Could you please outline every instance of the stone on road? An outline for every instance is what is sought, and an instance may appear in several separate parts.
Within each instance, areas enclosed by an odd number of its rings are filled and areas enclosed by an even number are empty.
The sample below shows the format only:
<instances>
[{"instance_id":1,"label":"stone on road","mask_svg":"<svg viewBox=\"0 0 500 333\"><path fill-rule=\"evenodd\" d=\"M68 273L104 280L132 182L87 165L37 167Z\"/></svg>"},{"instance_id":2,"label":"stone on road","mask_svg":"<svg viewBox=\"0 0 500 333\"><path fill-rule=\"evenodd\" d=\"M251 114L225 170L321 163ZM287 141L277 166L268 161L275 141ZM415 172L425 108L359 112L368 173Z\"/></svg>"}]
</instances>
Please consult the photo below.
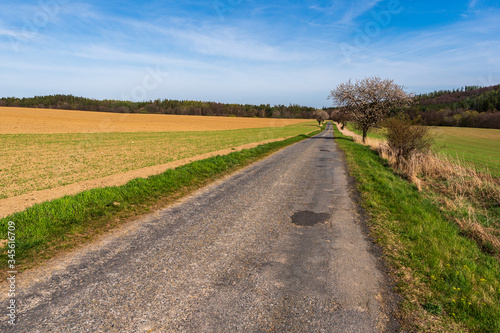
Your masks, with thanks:
<instances>
[{"instance_id":1,"label":"stone on road","mask_svg":"<svg viewBox=\"0 0 500 333\"><path fill-rule=\"evenodd\" d=\"M392 298L382 266L365 234L349 189L348 179L342 156L337 150L330 124L327 131L286 148L259 162L198 192L179 203L142 219L136 223L47 266L19 275L18 279L25 279L18 293L18 321L15 332L164 332L169 331L202 332L374 332L394 330L397 325L391 315ZM1 321L0 330L5 331L9 329L6 321Z\"/></svg>"}]
</instances>

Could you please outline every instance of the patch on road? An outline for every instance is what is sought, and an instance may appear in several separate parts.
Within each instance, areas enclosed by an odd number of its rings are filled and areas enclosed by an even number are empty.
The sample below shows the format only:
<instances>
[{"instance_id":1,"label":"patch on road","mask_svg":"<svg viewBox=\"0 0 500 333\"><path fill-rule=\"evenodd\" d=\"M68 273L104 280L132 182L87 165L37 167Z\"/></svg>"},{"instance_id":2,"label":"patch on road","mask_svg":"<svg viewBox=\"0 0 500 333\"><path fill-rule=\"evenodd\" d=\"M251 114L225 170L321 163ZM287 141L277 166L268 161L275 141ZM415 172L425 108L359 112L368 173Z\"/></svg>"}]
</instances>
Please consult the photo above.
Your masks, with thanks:
<instances>
[{"instance_id":1,"label":"patch on road","mask_svg":"<svg viewBox=\"0 0 500 333\"><path fill-rule=\"evenodd\" d=\"M301 211L294 214L293 214L291 218L293 223L300 226L312 226L318 223L323 223L327 221L330 217L331 215L327 213L317 213L310 211Z\"/></svg>"}]
</instances>

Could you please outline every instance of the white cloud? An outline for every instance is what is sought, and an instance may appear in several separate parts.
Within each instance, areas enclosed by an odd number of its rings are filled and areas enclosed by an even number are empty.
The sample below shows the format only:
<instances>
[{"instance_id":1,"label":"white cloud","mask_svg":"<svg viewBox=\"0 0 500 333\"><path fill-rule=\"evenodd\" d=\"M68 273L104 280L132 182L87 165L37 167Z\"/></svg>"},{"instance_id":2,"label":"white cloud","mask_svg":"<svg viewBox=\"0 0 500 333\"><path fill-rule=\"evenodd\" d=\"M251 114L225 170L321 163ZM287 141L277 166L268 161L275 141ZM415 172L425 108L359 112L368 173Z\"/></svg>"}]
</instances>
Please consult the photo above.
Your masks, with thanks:
<instances>
[{"instance_id":1,"label":"white cloud","mask_svg":"<svg viewBox=\"0 0 500 333\"><path fill-rule=\"evenodd\" d=\"M353 59L349 67L349 73L353 76L363 77L373 75L392 78L418 92L430 91L438 87L446 88L459 87L464 85L481 84L478 78L490 73L495 77L500 77L500 60L497 55L500 54L500 38L496 32L500 29L500 23L496 20L498 13L482 14L475 19L460 22L443 27L410 32L405 34L391 35L373 39L369 45L361 50Z\"/></svg>"},{"instance_id":2,"label":"white cloud","mask_svg":"<svg viewBox=\"0 0 500 333\"><path fill-rule=\"evenodd\" d=\"M4 29L0 28L0 36L6 36L20 38L24 38L24 34L23 33L12 30Z\"/></svg>"},{"instance_id":3,"label":"white cloud","mask_svg":"<svg viewBox=\"0 0 500 333\"><path fill-rule=\"evenodd\" d=\"M474 9L475 8L478 1L479 0L470 0L468 6L468 8L470 11Z\"/></svg>"},{"instance_id":4,"label":"white cloud","mask_svg":"<svg viewBox=\"0 0 500 333\"><path fill-rule=\"evenodd\" d=\"M337 23L343 25L350 25L354 24L354 20L358 17L364 14L369 11L377 5L377 4L383 0L359 0L350 2L351 6L347 11Z\"/></svg>"},{"instance_id":5,"label":"white cloud","mask_svg":"<svg viewBox=\"0 0 500 333\"><path fill-rule=\"evenodd\" d=\"M287 19L267 18L270 10L255 19L250 12L249 18L236 21L226 20L222 23L215 17L196 20L191 17L151 15L151 19L145 20L136 17L104 14L100 7L70 2L61 9L54 20L16 54L9 49L9 40L22 35L22 27L3 20L0 26L0 71L3 79L0 88L4 95L29 96L36 94L69 93L97 98L119 98L141 83L148 68L158 68L168 75L155 91L148 91L148 98L200 99L226 102L283 104L296 103L320 107L331 103L325 99L331 89L350 78L361 78L372 75L391 78L417 92L432 90L431 86L456 87L466 84L481 84L477 77L500 77L500 49L498 11L483 12L445 27L422 29L410 29L406 34L395 24L388 27L375 36L355 54L350 64L345 63L337 41L349 42L358 17L373 9L380 2L376 0L355 1L353 8L346 8L347 1L328 4L313 3L303 8L309 15L296 20L296 16L286 14ZM331 11L343 25L331 18L324 18ZM290 25L290 17L294 18L297 29Z\"/></svg>"},{"instance_id":6,"label":"white cloud","mask_svg":"<svg viewBox=\"0 0 500 333\"><path fill-rule=\"evenodd\" d=\"M169 43L173 49L178 49L189 50L197 54L251 61L278 62L294 62L309 59L314 55L310 52L300 52L284 48L278 45L272 45L265 40L265 35L255 32L244 31L236 27L229 27L218 24L207 24L199 21L196 26L187 21L176 20L175 25L170 26L167 22L164 26L128 19L124 20L116 17L115 21L122 25L126 29L130 29L137 34L145 33L158 36L159 40L162 40L161 36L168 38L162 42Z\"/></svg>"}]
</instances>

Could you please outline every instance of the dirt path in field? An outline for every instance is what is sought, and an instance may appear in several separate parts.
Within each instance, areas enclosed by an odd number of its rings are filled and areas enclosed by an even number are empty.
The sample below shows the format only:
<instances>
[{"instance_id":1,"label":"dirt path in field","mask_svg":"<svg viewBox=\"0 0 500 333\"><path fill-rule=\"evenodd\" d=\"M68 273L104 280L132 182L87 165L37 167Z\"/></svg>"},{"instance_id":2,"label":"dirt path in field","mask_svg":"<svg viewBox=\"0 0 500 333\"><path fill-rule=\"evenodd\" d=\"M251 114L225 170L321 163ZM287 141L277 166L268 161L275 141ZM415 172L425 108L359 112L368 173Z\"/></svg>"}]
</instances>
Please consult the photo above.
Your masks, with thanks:
<instances>
[{"instance_id":1,"label":"dirt path in field","mask_svg":"<svg viewBox=\"0 0 500 333\"><path fill-rule=\"evenodd\" d=\"M329 130L281 150L275 154L197 192L173 206L149 215L61 259L56 259L44 266L17 275L16 303L18 332L374 332L399 331L397 322L393 320L393 295L379 257L363 230L363 221L358 212L342 155L338 150L329 124ZM7 309L7 292L0 294L0 308ZM6 332L11 328L5 320L0 322L0 331Z\"/></svg>"},{"instance_id":2,"label":"dirt path in field","mask_svg":"<svg viewBox=\"0 0 500 333\"><path fill-rule=\"evenodd\" d=\"M21 195L0 200L0 218L7 216L16 212L22 211L36 204L62 197L66 195L73 195L83 191L95 188L103 187L124 185L129 181L136 178L144 178L164 172L168 169L174 168L195 161L200 160L219 155L225 155L235 151L252 148L262 144L287 139L285 138L281 138L251 143L233 148L216 151L195 156L188 158L167 163L139 169L96 179L89 180L49 189L37 191Z\"/></svg>"}]
</instances>

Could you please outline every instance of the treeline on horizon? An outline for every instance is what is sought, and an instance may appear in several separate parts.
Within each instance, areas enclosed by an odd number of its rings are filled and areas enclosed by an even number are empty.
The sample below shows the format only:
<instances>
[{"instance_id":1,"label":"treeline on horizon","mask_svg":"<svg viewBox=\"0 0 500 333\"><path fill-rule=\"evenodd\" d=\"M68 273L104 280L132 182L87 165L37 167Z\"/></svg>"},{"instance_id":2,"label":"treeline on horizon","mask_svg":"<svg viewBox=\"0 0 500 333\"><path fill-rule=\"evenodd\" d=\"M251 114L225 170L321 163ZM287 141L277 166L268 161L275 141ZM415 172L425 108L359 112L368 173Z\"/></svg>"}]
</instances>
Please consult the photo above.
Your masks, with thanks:
<instances>
[{"instance_id":1,"label":"treeline on horizon","mask_svg":"<svg viewBox=\"0 0 500 333\"><path fill-rule=\"evenodd\" d=\"M431 126L452 126L467 127L490 128L500 129L500 85L486 87L472 86L465 86L459 89L453 90L442 90L416 96L417 104L406 111L412 119L420 118L424 125Z\"/></svg>"},{"instance_id":2,"label":"treeline on horizon","mask_svg":"<svg viewBox=\"0 0 500 333\"><path fill-rule=\"evenodd\" d=\"M209 102L182 100L169 100L169 99L139 102L112 100L99 100L73 96L74 95L51 95L47 96L38 96L27 98L5 97L0 99L0 106L57 109L89 111L121 113L169 114L178 115L225 116L249 117L272 118L302 118L307 119L314 118L314 114L315 108L297 105L279 105L271 106L268 104L254 105L246 104L230 104L214 102Z\"/></svg>"},{"instance_id":3,"label":"treeline on horizon","mask_svg":"<svg viewBox=\"0 0 500 333\"><path fill-rule=\"evenodd\" d=\"M447 98L449 98L453 93L453 97L473 95L476 94L474 90L482 89L482 92L489 90L494 87L484 87L476 85L470 86L466 85L460 88L451 90L436 90L432 92L428 93L420 94L416 96L419 101L424 104L439 104L437 98L444 95L448 95Z\"/></svg>"}]
</instances>

